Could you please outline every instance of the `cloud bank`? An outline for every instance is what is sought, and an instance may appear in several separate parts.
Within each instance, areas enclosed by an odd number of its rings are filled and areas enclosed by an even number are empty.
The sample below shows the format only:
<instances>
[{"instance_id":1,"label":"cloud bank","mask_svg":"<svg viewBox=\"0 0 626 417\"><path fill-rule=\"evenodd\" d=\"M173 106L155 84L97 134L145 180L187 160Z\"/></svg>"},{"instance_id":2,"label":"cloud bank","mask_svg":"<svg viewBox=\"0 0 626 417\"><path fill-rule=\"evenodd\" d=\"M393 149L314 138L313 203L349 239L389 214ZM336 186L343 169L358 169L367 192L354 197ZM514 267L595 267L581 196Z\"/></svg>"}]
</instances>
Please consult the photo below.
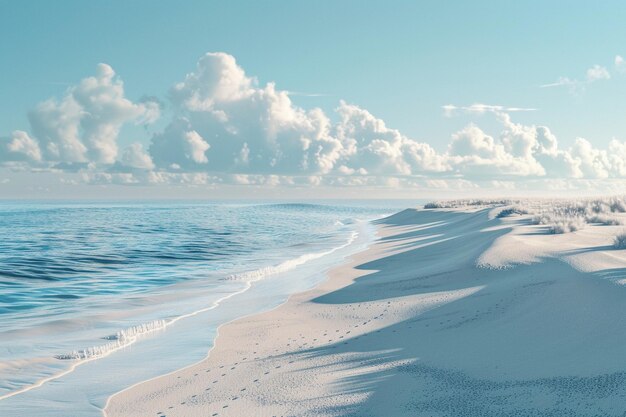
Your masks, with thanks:
<instances>
[{"instance_id":1,"label":"cloud bank","mask_svg":"<svg viewBox=\"0 0 626 417\"><path fill-rule=\"evenodd\" d=\"M120 150L119 131L127 124L148 125L163 117L158 99L145 99L134 102L126 97L123 83L108 64L99 64L94 75L69 88L61 98L45 100L29 113L30 131L18 130L0 140L0 163L15 169L78 172L83 181L92 183L139 184L203 184L218 183L274 185L373 185L390 187L428 181L434 186L460 182L466 186L477 180L501 182L524 179L535 180L626 178L626 142L613 140L607 149L595 149L587 139L577 138L573 146L563 150L548 127L514 123L510 114L536 109L489 105L478 103L467 106L443 105L444 115L451 117L459 113L494 115L500 127L498 134L489 134L473 123L452 134L439 152L427 142L410 138L359 106L342 101L329 114L318 108L306 109L293 104L289 91L278 89L274 83L261 84L238 65L234 57L225 53L206 53L183 79L170 88L167 100L171 111L163 129L152 135L148 143L136 142ZM604 67L594 66L587 71L586 82L608 79L610 75ZM617 57L614 65L622 66L624 61Z\"/></svg>"}]
</instances>

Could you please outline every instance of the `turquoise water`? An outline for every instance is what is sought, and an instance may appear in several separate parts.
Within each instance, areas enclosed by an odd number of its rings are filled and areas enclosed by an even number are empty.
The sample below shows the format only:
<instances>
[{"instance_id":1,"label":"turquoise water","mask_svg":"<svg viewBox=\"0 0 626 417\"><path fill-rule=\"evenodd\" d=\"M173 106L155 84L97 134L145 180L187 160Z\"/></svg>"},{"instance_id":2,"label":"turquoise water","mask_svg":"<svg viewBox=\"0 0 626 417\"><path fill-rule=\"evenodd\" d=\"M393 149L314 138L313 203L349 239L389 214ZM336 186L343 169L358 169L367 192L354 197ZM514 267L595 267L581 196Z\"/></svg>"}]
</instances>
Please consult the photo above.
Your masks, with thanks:
<instances>
[{"instance_id":1,"label":"turquoise water","mask_svg":"<svg viewBox=\"0 0 626 417\"><path fill-rule=\"evenodd\" d=\"M202 359L211 345L217 327L227 321L278 305L291 293L311 287L324 278L324 271L369 243L374 235L367 221L393 212L408 203L356 203L336 204L212 204L154 203L148 204L0 203L0 323L0 415L53 415L99 415L108 395L139 381L168 372Z\"/></svg>"}]
</instances>

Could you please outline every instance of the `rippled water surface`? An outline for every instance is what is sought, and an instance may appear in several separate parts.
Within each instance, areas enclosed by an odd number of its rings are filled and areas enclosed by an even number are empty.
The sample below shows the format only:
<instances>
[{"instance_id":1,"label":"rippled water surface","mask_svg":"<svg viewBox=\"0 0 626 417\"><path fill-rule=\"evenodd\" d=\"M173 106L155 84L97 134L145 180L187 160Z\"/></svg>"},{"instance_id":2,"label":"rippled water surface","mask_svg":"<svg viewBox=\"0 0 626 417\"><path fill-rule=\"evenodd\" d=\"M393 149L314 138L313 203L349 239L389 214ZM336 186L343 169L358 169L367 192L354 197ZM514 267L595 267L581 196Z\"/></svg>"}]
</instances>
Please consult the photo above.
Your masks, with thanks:
<instances>
[{"instance_id":1,"label":"rippled water surface","mask_svg":"<svg viewBox=\"0 0 626 417\"><path fill-rule=\"evenodd\" d=\"M0 374L0 409L2 405L1 399L62 374L82 359L97 359L134 342L137 335L158 331L171 332L164 328L199 311L212 310L212 319L218 316L220 301L242 293L268 276L279 275L288 282L306 277L317 264L329 265L333 257L345 256L347 248L355 241L359 222L394 212L394 205L262 204L49 204L21 204L2 203L0 207ZM186 334L181 326L170 333L184 339Z\"/></svg>"}]
</instances>

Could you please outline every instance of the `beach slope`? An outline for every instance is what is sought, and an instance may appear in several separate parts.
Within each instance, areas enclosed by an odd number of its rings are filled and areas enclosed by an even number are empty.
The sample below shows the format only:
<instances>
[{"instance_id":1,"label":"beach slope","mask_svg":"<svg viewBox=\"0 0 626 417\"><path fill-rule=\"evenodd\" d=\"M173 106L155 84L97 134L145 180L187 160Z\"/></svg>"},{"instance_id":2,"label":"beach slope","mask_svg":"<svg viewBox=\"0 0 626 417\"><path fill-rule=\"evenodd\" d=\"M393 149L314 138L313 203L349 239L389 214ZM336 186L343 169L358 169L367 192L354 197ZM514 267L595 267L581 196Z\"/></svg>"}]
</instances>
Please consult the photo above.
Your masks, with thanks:
<instances>
[{"instance_id":1,"label":"beach slope","mask_svg":"<svg viewBox=\"0 0 626 417\"><path fill-rule=\"evenodd\" d=\"M612 249L611 241L620 226L590 226L577 232L560 235L549 234L544 226L530 224L526 216L496 218L493 207L457 210L406 210L378 222L378 239L369 249L352 257L348 263L331 271L327 280L315 289L292 296L287 303L271 311L238 320L221 327L215 346L206 360L185 369L132 387L111 397L105 411L107 417L138 416L454 416L623 415L626 405L626 331L623 324L626 317L626 251Z\"/></svg>"}]
</instances>

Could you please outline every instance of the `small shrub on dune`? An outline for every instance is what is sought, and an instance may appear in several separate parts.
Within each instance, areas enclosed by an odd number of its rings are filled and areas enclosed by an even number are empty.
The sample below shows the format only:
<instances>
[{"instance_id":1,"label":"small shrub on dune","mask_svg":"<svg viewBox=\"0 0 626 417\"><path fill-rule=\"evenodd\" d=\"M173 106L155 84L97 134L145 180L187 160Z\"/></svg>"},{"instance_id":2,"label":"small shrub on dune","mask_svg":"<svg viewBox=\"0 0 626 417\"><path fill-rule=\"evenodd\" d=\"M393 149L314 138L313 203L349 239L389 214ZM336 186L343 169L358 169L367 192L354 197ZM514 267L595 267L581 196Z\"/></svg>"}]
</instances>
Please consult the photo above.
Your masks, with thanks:
<instances>
[{"instance_id":1,"label":"small shrub on dune","mask_svg":"<svg viewBox=\"0 0 626 417\"><path fill-rule=\"evenodd\" d=\"M480 206L504 206L495 217L500 218L523 214L530 214L530 224L547 226L550 233L558 234L574 232L583 228L586 224L601 225L621 225L626 223L616 213L626 213L626 195L601 198L543 199L521 199L517 200L497 199L481 199L447 200L436 201L428 203L423 207L432 209L473 207Z\"/></svg>"},{"instance_id":2,"label":"small shrub on dune","mask_svg":"<svg viewBox=\"0 0 626 417\"><path fill-rule=\"evenodd\" d=\"M604 225L621 225L623 224L622 220L619 219L611 216L599 214L591 216L588 216L586 219L587 223L594 223Z\"/></svg>"},{"instance_id":3,"label":"small shrub on dune","mask_svg":"<svg viewBox=\"0 0 626 417\"><path fill-rule=\"evenodd\" d=\"M626 231L622 231L614 237L614 240L613 245L615 249L626 249Z\"/></svg>"},{"instance_id":4,"label":"small shrub on dune","mask_svg":"<svg viewBox=\"0 0 626 417\"><path fill-rule=\"evenodd\" d=\"M547 225L553 222L553 217L548 214L542 213L544 214L540 214L534 215L531 219L531 224L538 225Z\"/></svg>"},{"instance_id":5,"label":"small shrub on dune","mask_svg":"<svg viewBox=\"0 0 626 417\"><path fill-rule=\"evenodd\" d=\"M514 206L512 207L506 208L502 210L498 213L496 217L498 218L502 218L507 217L514 215L519 215L528 214L528 211L518 206Z\"/></svg>"},{"instance_id":6,"label":"small shrub on dune","mask_svg":"<svg viewBox=\"0 0 626 417\"><path fill-rule=\"evenodd\" d=\"M424 205L424 209L431 209L454 208L460 208L478 206L490 206L505 205L509 205L513 203L511 200L503 199L497 199L493 200L487 199L466 199L464 200L454 200L436 201L430 202Z\"/></svg>"},{"instance_id":7,"label":"small shrub on dune","mask_svg":"<svg viewBox=\"0 0 626 417\"><path fill-rule=\"evenodd\" d=\"M622 200L616 199L611 201L609 205L610 207L611 212L622 213L626 212L626 203Z\"/></svg>"},{"instance_id":8,"label":"small shrub on dune","mask_svg":"<svg viewBox=\"0 0 626 417\"><path fill-rule=\"evenodd\" d=\"M557 221L549 225L549 229L550 233L555 234L560 234L574 232L584 228L585 224L584 219L580 218L574 218L570 219Z\"/></svg>"},{"instance_id":9,"label":"small shrub on dune","mask_svg":"<svg viewBox=\"0 0 626 417\"><path fill-rule=\"evenodd\" d=\"M549 233L556 234L560 234L574 232L585 227L585 218L577 215L562 215L558 216L547 213L544 213L533 216L531 219L531 224L548 226Z\"/></svg>"}]
</instances>

